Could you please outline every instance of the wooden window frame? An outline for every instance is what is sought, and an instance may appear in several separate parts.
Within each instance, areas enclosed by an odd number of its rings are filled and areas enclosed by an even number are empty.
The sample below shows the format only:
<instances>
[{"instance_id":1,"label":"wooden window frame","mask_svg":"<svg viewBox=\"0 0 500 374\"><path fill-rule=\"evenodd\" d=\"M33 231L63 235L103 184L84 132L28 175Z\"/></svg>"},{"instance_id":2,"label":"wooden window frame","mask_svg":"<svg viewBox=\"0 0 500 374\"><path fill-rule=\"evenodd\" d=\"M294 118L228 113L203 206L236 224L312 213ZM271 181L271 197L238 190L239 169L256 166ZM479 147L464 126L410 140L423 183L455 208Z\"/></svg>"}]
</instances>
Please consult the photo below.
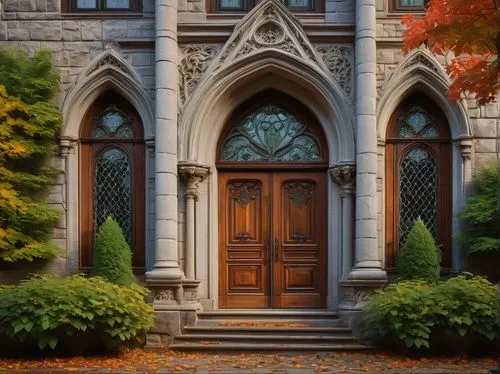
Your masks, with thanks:
<instances>
[{"instance_id":1,"label":"wooden window frame","mask_svg":"<svg viewBox=\"0 0 500 374\"><path fill-rule=\"evenodd\" d=\"M112 8L108 9L104 7L107 0L96 0L97 8L77 8L77 0L61 0L61 11L62 15L74 15L81 16L100 17L129 16L142 16L142 0L130 0L130 8Z\"/></svg>"},{"instance_id":2,"label":"wooden window frame","mask_svg":"<svg viewBox=\"0 0 500 374\"><path fill-rule=\"evenodd\" d=\"M248 12L254 8L257 4L257 0L243 0L244 6L242 9L220 9L220 0L207 0L206 7L207 13L212 14L243 14ZM310 9L305 8L301 8L293 7L295 8L288 7L288 0L285 0L285 4L289 10L295 13L323 13L325 5L325 0L310 0L312 4Z\"/></svg>"},{"instance_id":3,"label":"wooden window frame","mask_svg":"<svg viewBox=\"0 0 500 374\"><path fill-rule=\"evenodd\" d=\"M426 5L426 1L424 0L424 6L405 6L401 5L401 0L389 0L389 11L392 12L425 12Z\"/></svg>"},{"instance_id":4,"label":"wooden window frame","mask_svg":"<svg viewBox=\"0 0 500 374\"><path fill-rule=\"evenodd\" d=\"M80 175L80 220L79 235L80 239L79 258L79 266L82 271L89 271L92 267L93 235L93 181L96 162L105 151L115 148L125 153L129 159L132 185L131 208L131 249L133 253L133 270L142 273L145 269L145 155L145 146L143 128L138 113L131 107L130 103L117 94L111 92L107 92L99 98L87 112L85 116L80 135L81 148ZM129 119L134 132L134 138L95 138L90 135L96 118L107 110L110 106L115 107Z\"/></svg>"},{"instance_id":5,"label":"wooden window frame","mask_svg":"<svg viewBox=\"0 0 500 374\"><path fill-rule=\"evenodd\" d=\"M435 159L437 171L437 239L437 244L441 246L442 252L441 264L443 272L447 273L451 271L452 241L452 228L451 224L452 214L452 194L450 190L452 181L452 158L451 135L446 117L440 108L430 99L422 93L416 92L406 97L391 116L387 130L387 136L385 154L385 184L386 188L385 195L385 265L388 272L396 272L396 260L399 247L399 169L402 159L413 149L419 147L425 149ZM425 110L433 119L439 133L439 137L427 138L421 138L413 137L403 138L399 136L398 119L402 117L417 105Z\"/></svg>"}]
</instances>

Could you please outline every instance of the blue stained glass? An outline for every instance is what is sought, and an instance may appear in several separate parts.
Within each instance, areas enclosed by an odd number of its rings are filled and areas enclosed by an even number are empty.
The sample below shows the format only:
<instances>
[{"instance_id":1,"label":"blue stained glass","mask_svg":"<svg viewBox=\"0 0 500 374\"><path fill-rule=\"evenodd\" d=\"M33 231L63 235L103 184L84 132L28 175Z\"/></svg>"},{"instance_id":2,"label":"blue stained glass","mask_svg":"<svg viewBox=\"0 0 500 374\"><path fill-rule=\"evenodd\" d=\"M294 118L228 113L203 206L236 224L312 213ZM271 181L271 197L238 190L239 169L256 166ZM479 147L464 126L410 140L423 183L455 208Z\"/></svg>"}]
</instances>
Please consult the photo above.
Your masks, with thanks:
<instances>
[{"instance_id":1,"label":"blue stained glass","mask_svg":"<svg viewBox=\"0 0 500 374\"><path fill-rule=\"evenodd\" d=\"M316 161L321 159L319 147L316 141L312 136L305 134L307 127L294 116L285 110L275 105L266 105L247 115L237 123L234 129L224 143L221 157L223 161Z\"/></svg>"}]
</instances>

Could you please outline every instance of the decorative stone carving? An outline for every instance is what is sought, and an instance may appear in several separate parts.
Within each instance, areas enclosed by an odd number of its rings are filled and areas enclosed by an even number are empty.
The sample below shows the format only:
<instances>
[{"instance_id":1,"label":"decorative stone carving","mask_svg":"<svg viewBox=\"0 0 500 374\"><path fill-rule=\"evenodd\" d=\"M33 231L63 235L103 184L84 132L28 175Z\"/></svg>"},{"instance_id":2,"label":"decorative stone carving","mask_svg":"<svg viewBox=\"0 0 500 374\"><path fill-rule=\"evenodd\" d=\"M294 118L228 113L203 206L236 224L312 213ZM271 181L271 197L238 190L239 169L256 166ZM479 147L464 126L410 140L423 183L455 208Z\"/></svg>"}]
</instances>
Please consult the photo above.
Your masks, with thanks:
<instances>
[{"instance_id":1,"label":"decorative stone carving","mask_svg":"<svg viewBox=\"0 0 500 374\"><path fill-rule=\"evenodd\" d=\"M310 201L313 196L314 191L315 187L315 184L308 182L290 182L285 185L285 190L287 191L289 199L298 207L304 206Z\"/></svg>"},{"instance_id":2,"label":"decorative stone carving","mask_svg":"<svg viewBox=\"0 0 500 374\"><path fill-rule=\"evenodd\" d=\"M462 157L463 157L464 161L469 161L471 160L472 146L472 138L470 137L460 137L458 145L460 149Z\"/></svg>"},{"instance_id":3,"label":"decorative stone carving","mask_svg":"<svg viewBox=\"0 0 500 374\"><path fill-rule=\"evenodd\" d=\"M366 301L368 296L372 294L375 290L384 286L386 282L381 280L344 280L340 282L343 296L339 306L340 310L357 311L361 311Z\"/></svg>"},{"instance_id":4,"label":"decorative stone carving","mask_svg":"<svg viewBox=\"0 0 500 374\"><path fill-rule=\"evenodd\" d=\"M321 57L327 68L332 75L334 79L344 91L348 97L352 97L353 77L353 67L351 61L352 52L350 48L346 46L328 45L317 45L316 50L320 57Z\"/></svg>"},{"instance_id":5,"label":"decorative stone carving","mask_svg":"<svg viewBox=\"0 0 500 374\"><path fill-rule=\"evenodd\" d=\"M183 104L192 93L196 87L202 75L206 70L212 60L220 50L220 46L216 45L188 45L183 48L182 51L184 55L179 65L179 80L180 78L179 87L180 104Z\"/></svg>"},{"instance_id":6,"label":"decorative stone carving","mask_svg":"<svg viewBox=\"0 0 500 374\"><path fill-rule=\"evenodd\" d=\"M187 163L180 163L178 166L178 172L181 179L186 184L185 195L187 197L192 197L196 199L199 194L199 184L208 176L210 169L208 166L201 165L197 164Z\"/></svg>"},{"instance_id":7,"label":"decorative stone carving","mask_svg":"<svg viewBox=\"0 0 500 374\"><path fill-rule=\"evenodd\" d=\"M214 58L212 71L216 71L229 64L233 61L262 49L271 50L280 50L294 55L302 59L319 66L323 66L323 62L314 49L303 30L301 22L280 2L272 1L261 1L254 10L246 15L240 23L236 25L234 32L219 55ZM207 70L206 75L211 73Z\"/></svg>"},{"instance_id":8,"label":"decorative stone carving","mask_svg":"<svg viewBox=\"0 0 500 374\"><path fill-rule=\"evenodd\" d=\"M77 140L70 137L63 136L65 137L59 137L59 141L60 153L62 158L66 158L69 154L73 153L75 148L77 144Z\"/></svg>"},{"instance_id":9,"label":"decorative stone carving","mask_svg":"<svg viewBox=\"0 0 500 374\"><path fill-rule=\"evenodd\" d=\"M95 63L87 72L86 74L89 75L98 70L102 67L106 65L109 65L117 68L127 74L129 74L129 70L122 61L121 61L112 54L107 54L102 58Z\"/></svg>"},{"instance_id":10,"label":"decorative stone carving","mask_svg":"<svg viewBox=\"0 0 500 374\"><path fill-rule=\"evenodd\" d=\"M354 164L339 164L329 169L329 173L333 181L337 184L342 187L348 184L352 184L354 181L356 172Z\"/></svg>"},{"instance_id":11,"label":"decorative stone carving","mask_svg":"<svg viewBox=\"0 0 500 374\"><path fill-rule=\"evenodd\" d=\"M414 56L408 59L404 64L401 69L401 71L403 71L414 65L418 64L422 64L439 74L441 74L441 72L437 66L430 60L428 56L427 56L421 51L417 51Z\"/></svg>"},{"instance_id":12,"label":"decorative stone carving","mask_svg":"<svg viewBox=\"0 0 500 374\"><path fill-rule=\"evenodd\" d=\"M278 25L272 22L268 22L258 27L255 34L255 39L259 44L266 45L275 45L280 43L284 41L285 37L285 33L283 29Z\"/></svg>"},{"instance_id":13,"label":"decorative stone carving","mask_svg":"<svg viewBox=\"0 0 500 374\"><path fill-rule=\"evenodd\" d=\"M255 182L236 182L229 185L229 190L231 198L235 200L239 204L244 208L247 204L256 199L259 194L261 190L260 184Z\"/></svg>"},{"instance_id":14,"label":"decorative stone carving","mask_svg":"<svg viewBox=\"0 0 500 374\"><path fill-rule=\"evenodd\" d=\"M172 290L160 290L155 293L155 300L160 301L175 301L174 294Z\"/></svg>"}]
</instances>

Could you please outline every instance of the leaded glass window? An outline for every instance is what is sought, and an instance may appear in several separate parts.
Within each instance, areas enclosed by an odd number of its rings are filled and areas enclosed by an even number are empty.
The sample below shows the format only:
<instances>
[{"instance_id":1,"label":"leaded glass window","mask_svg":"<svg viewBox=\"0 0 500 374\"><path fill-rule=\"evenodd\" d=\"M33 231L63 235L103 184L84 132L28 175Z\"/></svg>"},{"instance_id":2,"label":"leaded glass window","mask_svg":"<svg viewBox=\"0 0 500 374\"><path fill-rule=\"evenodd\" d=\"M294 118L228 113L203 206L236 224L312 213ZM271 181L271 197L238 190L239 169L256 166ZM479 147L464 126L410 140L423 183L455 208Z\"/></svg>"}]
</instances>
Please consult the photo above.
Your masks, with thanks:
<instances>
[{"instance_id":1,"label":"leaded glass window","mask_svg":"<svg viewBox=\"0 0 500 374\"><path fill-rule=\"evenodd\" d=\"M424 0L398 0L400 1L400 5L406 7L423 7L424 5Z\"/></svg>"},{"instance_id":2,"label":"leaded glass window","mask_svg":"<svg viewBox=\"0 0 500 374\"><path fill-rule=\"evenodd\" d=\"M432 234L436 237L437 221L437 170L435 161L431 154L423 148L418 147L411 150L401 161L399 183L400 195L399 200L400 208L399 227L400 247L404 244L408 234L418 217L422 219Z\"/></svg>"},{"instance_id":3,"label":"leaded glass window","mask_svg":"<svg viewBox=\"0 0 500 374\"><path fill-rule=\"evenodd\" d=\"M223 144L221 161L254 161L267 162L286 161L290 162L311 161L321 161L320 147L314 137L307 132L307 125L286 110L276 105L265 105L248 114L238 121Z\"/></svg>"},{"instance_id":4,"label":"leaded glass window","mask_svg":"<svg viewBox=\"0 0 500 374\"><path fill-rule=\"evenodd\" d=\"M131 169L129 160L127 154L118 148L113 148L105 151L96 160L94 172L93 195L93 221L94 233L104 222L110 215L120 226L128 243L131 245Z\"/></svg>"},{"instance_id":5,"label":"leaded glass window","mask_svg":"<svg viewBox=\"0 0 500 374\"><path fill-rule=\"evenodd\" d=\"M107 111L98 118L91 131L91 136L97 138L109 137L118 138L134 138L134 133L131 124L127 117L120 112L112 109Z\"/></svg>"},{"instance_id":6,"label":"leaded glass window","mask_svg":"<svg viewBox=\"0 0 500 374\"><path fill-rule=\"evenodd\" d=\"M438 137L439 134L433 119L423 109L419 107L415 107L407 113L406 112L405 116L399 119L399 136L404 138L413 137L429 138Z\"/></svg>"}]
</instances>

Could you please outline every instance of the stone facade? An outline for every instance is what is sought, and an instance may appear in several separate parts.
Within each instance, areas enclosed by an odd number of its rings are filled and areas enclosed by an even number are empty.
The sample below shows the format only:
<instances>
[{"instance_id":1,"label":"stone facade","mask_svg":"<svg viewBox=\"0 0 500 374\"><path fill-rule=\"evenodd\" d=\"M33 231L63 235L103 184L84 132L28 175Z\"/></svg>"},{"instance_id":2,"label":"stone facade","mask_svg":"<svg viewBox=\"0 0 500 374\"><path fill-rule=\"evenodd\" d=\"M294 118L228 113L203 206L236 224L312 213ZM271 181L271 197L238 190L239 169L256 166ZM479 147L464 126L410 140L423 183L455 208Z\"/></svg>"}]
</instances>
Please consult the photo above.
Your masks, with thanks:
<instances>
[{"instance_id":1,"label":"stone facade","mask_svg":"<svg viewBox=\"0 0 500 374\"><path fill-rule=\"evenodd\" d=\"M274 88L295 97L318 115L330 149L328 276L328 309L354 311L360 308L359 294L384 282L384 237L385 135L389 118L403 97L415 87L422 89L441 107L449 122L453 145L452 193L454 218L463 205L471 175L492 160L500 161L500 102L495 102L480 108L472 99L455 104L448 102L445 95L449 81L444 70L445 59L433 57L426 50L418 50L405 57L401 51L403 29L400 15L389 13L388 0L326 0L324 14L291 14L278 0L264 0L245 16L237 14L222 16L207 13L205 0L143 0L141 16L90 16L61 13L61 0L4 0L1 6L0 46L20 48L30 53L42 48L51 49L54 63L61 75L61 89L55 99L66 119L60 138L60 157L54 157L54 164L63 172L55 182L48 201L65 212L53 233L54 241L65 250L60 258L44 266L46 270L67 273L78 271L79 185L79 130L84 114L100 94L111 88L124 96L137 111L143 122L146 146L146 277L156 294L155 303L169 321L180 320L176 313L204 309L217 308L218 283L217 172L215 165L215 148L225 120L240 103L265 88ZM458 243L453 242L453 270L461 270L463 257ZM24 273L14 269L0 274L0 281L19 279ZM459 230L458 220L453 218L453 233Z\"/></svg>"}]
</instances>

